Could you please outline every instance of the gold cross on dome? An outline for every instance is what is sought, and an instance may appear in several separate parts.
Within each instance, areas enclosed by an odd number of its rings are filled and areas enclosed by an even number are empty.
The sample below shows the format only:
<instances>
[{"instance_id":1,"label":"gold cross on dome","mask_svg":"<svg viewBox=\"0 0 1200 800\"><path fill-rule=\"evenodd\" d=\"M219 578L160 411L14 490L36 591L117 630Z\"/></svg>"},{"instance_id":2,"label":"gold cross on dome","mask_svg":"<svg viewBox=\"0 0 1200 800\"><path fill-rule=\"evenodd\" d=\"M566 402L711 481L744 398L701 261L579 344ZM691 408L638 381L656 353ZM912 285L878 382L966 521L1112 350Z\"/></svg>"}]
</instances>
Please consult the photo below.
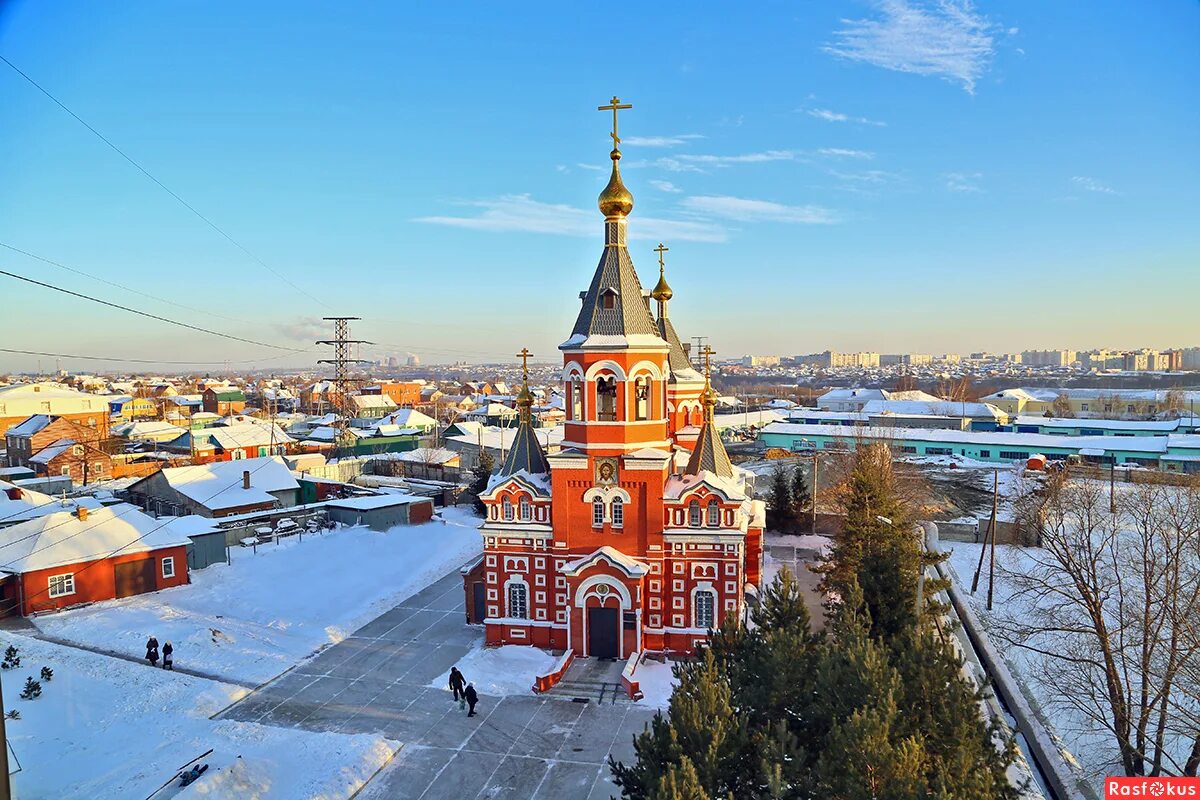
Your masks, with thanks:
<instances>
[{"instance_id":1,"label":"gold cross on dome","mask_svg":"<svg viewBox=\"0 0 1200 800\"><path fill-rule=\"evenodd\" d=\"M704 358L706 379L710 373L711 367L711 363L710 359L712 355L715 355L716 351L706 344L702 351Z\"/></svg>"},{"instance_id":2,"label":"gold cross on dome","mask_svg":"<svg viewBox=\"0 0 1200 800\"><path fill-rule=\"evenodd\" d=\"M617 150L621 140L618 135L618 111L633 108L632 104L622 104L617 96L614 95L609 105L602 105L597 108L602 111L611 110L613 114L613 129L610 135L613 140L613 147Z\"/></svg>"},{"instance_id":3,"label":"gold cross on dome","mask_svg":"<svg viewBox=\"0 0 1200 800\"><path fill-rule=\"evenodd\" d=\"M524 348L516 355L522 359L522 365L524 380L528 384L528 358L534 355L526 348Z\"/></svg>"},{"instance_id":4,"label":"gold cross on dome","mask_svg":"<svg viewBox=\"0 0 1200 800\"><path fill-rule=\"evenodd\" d=\"M653 249L658 253L659 259L660 273L664 272L665 267L663 254L669 251L669 248L665 247L663 243L660 242L657 248Z\"/></svg>"}]
</instances>

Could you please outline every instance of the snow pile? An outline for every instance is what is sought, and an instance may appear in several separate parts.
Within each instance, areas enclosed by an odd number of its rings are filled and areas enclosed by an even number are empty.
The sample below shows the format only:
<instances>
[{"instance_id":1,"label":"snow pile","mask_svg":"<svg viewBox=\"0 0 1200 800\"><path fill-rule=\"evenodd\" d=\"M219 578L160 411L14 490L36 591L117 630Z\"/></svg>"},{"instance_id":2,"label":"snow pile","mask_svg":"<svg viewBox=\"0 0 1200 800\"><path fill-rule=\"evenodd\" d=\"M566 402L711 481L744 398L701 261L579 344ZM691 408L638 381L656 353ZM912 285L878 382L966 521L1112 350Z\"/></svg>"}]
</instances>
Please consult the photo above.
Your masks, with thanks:
<instances>
[{"instance_id":1,"label":"snow pile","mask_svg":"<svg viewBox=\"0 0 1200 800\"><path fill-rule=\"evenodd\" d=\"M479 647L467 653L456 665L467 681L473 683L477 691L482 695L501 696L531 693L535 678L552 670L558 661L558 657L535 647L520 645L505 645L491 648ZM427 685L449 691L449 669Z\"/></svg>"},{"instance_id":2,"label":"snow pile","mask_svg":"<svg viewBox=\"0 0 1200 800\"><path fill-rule=\"evenodd\" d=\"M347 798L355 792L393 755L397 745L376 735L345 735L207 719L246 692L237 687L134 664L9 633L0 640L0 648L13 644L20 650L22 666L5 673L5 707L19 711L21 719L7 721L8 739L22 769L12 777L15 795L31 798L144 798L172 778L181 767L211 748L213 752L202 760L210 769L190 787L179 790L176 781L155 798L181 797L296 798L306 797ZM37 676L43 665L53 669L53 681L43 682L41 697L28 701L17 698L27 675Z\"/></svg>"},{"instance_id":3,"label":"snow pile","mask_svg":"<svg viewBox=\"0 0 1200 800\"><path fill-rule=\"evenodd\" d=\"M639 702L655 708L666 709L677 682L673 674L671 662L659 662L643 658L633 677L638 683L643 696Z\"/></svg>"},{"instance_id":4,"label":"snow pile","mask_svg":"<svg viewBox=\"0 0 1200 800\"><path fill-rule=\"evenodd\" d=\"M466 510L447 509L443 513L446 523L437 520L418 526L399 526L382 533L357 527L259 547L257 555L247 548L231 548L232 565L215 565L192 573L190 585L37 618L34 623L49 636L142 658L148 636L173 643L175 664L236 681L262 683L326 644L339 642L356 629L482 551L477 519Z\"/></svg>"}]
</instances>

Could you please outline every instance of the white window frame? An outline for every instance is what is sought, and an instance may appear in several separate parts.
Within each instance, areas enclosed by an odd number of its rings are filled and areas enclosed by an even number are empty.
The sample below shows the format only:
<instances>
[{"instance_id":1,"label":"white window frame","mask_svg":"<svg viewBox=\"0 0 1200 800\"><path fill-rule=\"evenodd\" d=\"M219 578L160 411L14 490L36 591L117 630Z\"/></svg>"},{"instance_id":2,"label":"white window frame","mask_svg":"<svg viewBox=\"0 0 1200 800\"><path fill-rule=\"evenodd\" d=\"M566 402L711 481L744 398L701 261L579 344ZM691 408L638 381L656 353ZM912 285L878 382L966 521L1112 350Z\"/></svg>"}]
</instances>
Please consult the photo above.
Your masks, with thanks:
<instances>
[{"instance_id":1,"label":"white window frame","mask_svg":"<svg viewBox=\"0 0 1200 800\"><path fill-rule=\"evenodd\" d=\"M512 503L509 498L506 497L502 499L503 521L512 521L514 518L514 511Z\"/></svg>"},{"instance_id":2,"label":"white window frame","mask_svg":"<svg viewBox=\"0 0 1200 800\"><path fill-rule=\"evenodd\" d=\"M720 527L720 507L718 501L712 500L707 505L706 523L708 527Z\"/></svg>"},{"instance_id":3,"label":"white window frame","mask_svg":"<svg viewBox=\"0 0 1200 800\"><path fill-rule=\"evenodd\" d=\"M533 516L531 500L528 497L523 495L519 501L519 512L520 520L526 522L531 521Z\"/></svg>"},{"instance_id":4,"label":"white window frame","mask_svg":"<svg viewBox=\"0 0 1200 800\"><path fill-rule=\"evenodd\" d=\"M604 504L602 499L598 497L592 501L592 528L602 528L604 521Z\"/></svg>"},{"instance_id":5,"label":"white window frame","mask_svg":"<svg viewBox=\"0 0 1200 800\"><path fill-rule=\"evenodd\" d=\"M707 629L715 629L715 622L717 603L716 592L710 589L700 589L695 592L693 599L693 627ZM708 598L710 605L708 612L710 618L705 625L701 617L701 596Z\"/></svg>"},{"instance_id":6,"label":"white window frame","mask_svg":"<svg viewBox=\"0 0 1200 800\"><path fill-rule=\"evenodd\" d=\"M519 582L511 582L506 588L506 617L516 619L529 619L529 592L526 584ZM514 602L514 590L518 590L519 596L519 602ZM519 609L523 613L515 613ZM518 609L517 606L519 605L524 607Z\"/></svg>"},{"instance_id":7,"label":"white window frame","mask_svg":"<svg viewBox=\"0 0 1200 800\"><path fill-rule=\"evenodd\" d=\"M175 567L174 562L175 560L173 556L167 556L162 559L161 572L163 578L167 579L175 577Z\"/></svg>"},{"instance_id":8,"label":"white window frame","mask_svg":"<svg viewBox=\"0 0 1200 800\"><path fill-rule=\"evenodd\" d=\"M64 574L53 575L48 577L48 595L51 599L55 598L73 595L76 593L76 589L74 577L75 573L62 573ZM55 590L55 581L60 583L61 589Z\"/></svg>"},{"instance_id":9,"label":"white window frame","mask_svg":"<svg viewBox=\"0 0 1200 800\"><path fill-rule=\"evenodd\" d=\"M624 511L623 507L625 502L619 497L613 499L611 506L612 523L612 527L617 528L623 528Z\"/></svg>"},{"instance_id":10,"label":"white window frame","mask_svg":"<svg viewBox=\"0 0 1200 800\"><path fill-rule=\"evenodd\" d=\"M698 500L693 499L688 506L688 527L695 528L701 527L703 519L700 504Z\"/></svg>"}]
</instances>

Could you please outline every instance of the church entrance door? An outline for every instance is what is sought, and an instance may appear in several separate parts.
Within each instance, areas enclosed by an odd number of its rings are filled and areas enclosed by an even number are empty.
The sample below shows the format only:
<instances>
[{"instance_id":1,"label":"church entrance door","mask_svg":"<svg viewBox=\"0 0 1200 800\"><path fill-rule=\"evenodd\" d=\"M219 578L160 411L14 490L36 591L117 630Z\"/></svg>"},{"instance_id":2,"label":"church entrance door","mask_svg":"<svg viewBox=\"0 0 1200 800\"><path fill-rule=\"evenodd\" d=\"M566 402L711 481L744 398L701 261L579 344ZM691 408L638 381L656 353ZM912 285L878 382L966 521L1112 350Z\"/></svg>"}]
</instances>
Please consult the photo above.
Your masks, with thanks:
<instances>
[{"instance_id":1,"label":"church entrance door","mask_svg":"<svg viewBox=\"0 0 1200 800\"><path fill-rule=\"evenodd\" d=\"M617 608L594 608L587 608L588 618L588 651L590 656L600 658L618 658L619 612Z\"/></svg>"}]
</instances>

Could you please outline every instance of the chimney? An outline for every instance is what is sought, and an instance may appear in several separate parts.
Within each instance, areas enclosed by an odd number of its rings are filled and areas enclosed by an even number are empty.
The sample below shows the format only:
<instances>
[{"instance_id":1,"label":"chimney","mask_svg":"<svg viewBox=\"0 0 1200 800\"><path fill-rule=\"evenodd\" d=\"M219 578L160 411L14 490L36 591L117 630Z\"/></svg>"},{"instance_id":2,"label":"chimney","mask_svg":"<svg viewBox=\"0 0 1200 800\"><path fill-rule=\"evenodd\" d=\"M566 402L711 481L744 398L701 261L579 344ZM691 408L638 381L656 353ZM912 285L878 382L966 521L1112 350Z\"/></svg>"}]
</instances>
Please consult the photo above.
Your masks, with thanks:
<instances>
[{"instance_id":1,"label":"chimney","mask_svg":"<svg viewBox=\"0 0 1200 800\"><path fill-rule=\"evenodd\" d=\"M88 509L83 506L76 506L76 514L77 518L81 521L86 521L88 517Z\"/></svg>"},{"instance_id":2,"label":"chimney","mask_svg":"<svg viewBox=\"0 0 1200 800\"><path fill-rule=\"evenodd\" d=\"M251 474L248 470L243 472L243 489L247 490L251 488Z\"/></svg>"}]
</instances>

